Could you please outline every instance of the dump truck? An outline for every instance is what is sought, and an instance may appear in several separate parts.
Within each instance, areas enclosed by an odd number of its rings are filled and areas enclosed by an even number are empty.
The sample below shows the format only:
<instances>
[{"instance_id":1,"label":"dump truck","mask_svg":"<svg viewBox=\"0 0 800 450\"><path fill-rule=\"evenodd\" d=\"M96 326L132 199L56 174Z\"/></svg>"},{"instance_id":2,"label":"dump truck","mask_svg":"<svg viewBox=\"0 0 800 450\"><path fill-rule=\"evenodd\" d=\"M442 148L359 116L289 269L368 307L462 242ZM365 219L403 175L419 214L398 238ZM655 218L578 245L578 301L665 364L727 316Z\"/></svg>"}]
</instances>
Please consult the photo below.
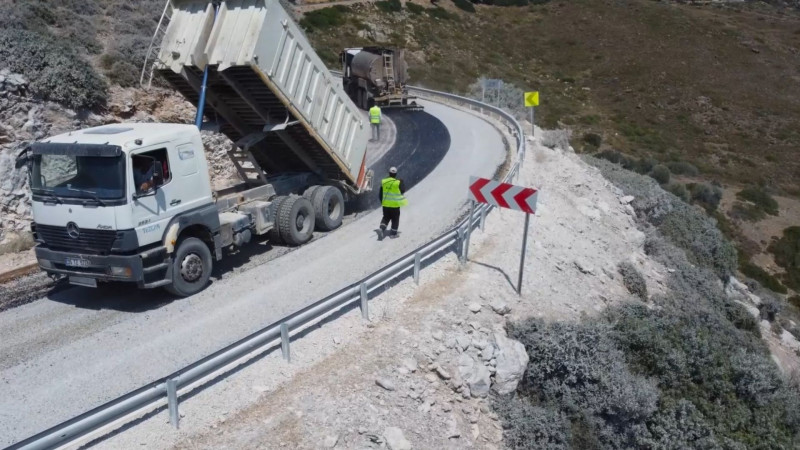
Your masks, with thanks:
<instances>
[{"instance_id":1,"label":"dump truck","mask_svg":"<svg viewBox=\"0 0 800 450\"><path fill-rule=\"evenodd\" d=\"M192 295L206 287L214 264L233 249L247 245L255 235L268 235L270 239L297 246L309 241L314 230L333 230L341 225L346 199L371 189L372 175L365 165L368 129L364 116L350 100L337 79L333 78L278 0L201 1L173 0L159 24L157 58L152 69L198 107L197 124L120 123L66 133L34 143L19 155L18 163L29 168L33 205L33 230L39 267L54 277L66 277L71 284L94 287L100 282L130 282L141 288L163 287L177 296ZM232 140L228 154L244 182L219 192L212 190L200 127L214 127Z\"/></svg>"},{"instance_id":2,"label":"dump truck","mask_svg":"<svg viewBox=\"0 0 800 450\"><path fill-rule=\"evenodd\" d=\"M340 59L342 66L342 81L344 89L353 101L361 108L367 110L374 104L384 108L398 108L419 110L423 108L417 105L415 97L410 95L408 91L408 68L404 55L404 50L400 49L383 47L363 47L359 48L346 48L340 54Z\"/></svg>"}]
</instances>

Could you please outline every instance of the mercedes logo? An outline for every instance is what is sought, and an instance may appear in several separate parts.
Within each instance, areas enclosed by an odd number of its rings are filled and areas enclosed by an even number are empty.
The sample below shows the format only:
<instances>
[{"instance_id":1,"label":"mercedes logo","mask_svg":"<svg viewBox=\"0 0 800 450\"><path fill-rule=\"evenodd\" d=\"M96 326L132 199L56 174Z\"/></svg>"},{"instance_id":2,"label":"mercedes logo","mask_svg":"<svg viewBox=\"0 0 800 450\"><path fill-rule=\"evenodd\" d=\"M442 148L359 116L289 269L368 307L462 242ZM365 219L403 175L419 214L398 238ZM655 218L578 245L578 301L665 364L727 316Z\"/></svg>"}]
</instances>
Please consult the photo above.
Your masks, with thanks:
<instances>
[{"instance_id":1,"label":"mercedes logo","mask_svg":"<svg viewBox=\"0 0 800 450\"><path fill-rule=\"evenodd\" d=\"M74 239L75 239L79 238L80 234L80 230L78 226L73 222L69 222L66 228L68 236Z\"/></svg>"}]
</instances>

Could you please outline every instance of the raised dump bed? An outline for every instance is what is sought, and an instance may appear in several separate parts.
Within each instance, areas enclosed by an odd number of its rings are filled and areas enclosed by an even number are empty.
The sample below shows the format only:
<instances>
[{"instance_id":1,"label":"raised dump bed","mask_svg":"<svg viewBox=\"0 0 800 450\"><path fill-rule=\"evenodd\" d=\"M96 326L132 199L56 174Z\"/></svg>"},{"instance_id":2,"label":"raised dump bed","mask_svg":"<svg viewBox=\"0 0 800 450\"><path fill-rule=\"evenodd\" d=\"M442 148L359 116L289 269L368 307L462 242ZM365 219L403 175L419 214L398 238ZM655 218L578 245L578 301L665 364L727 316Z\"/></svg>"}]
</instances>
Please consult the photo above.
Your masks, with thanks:
<instances>
[{"instance_id":1,"label":"raised dump bed","mask_svg":"<svg viewBox=\"0 0 800 450\"><path fill-rule=\"evenodd\" d=\"M210 121L218 123L221 131L237 145L229 154L242 175L252 184L265 184L269 176L292 172L312 172L327 180L338 182L352 192L360 192L368 187L369 179L365 165L369 129L365 119L343 90L338 80L332 77L303 34L277 0L241 0L221 1L217 11L210 1L190 0L172 0L173 13L161 44L156 69L169 83L191 102L198 106L203 83L204 71L208 66L205 115Z\"/></svg>"}]
</instances>

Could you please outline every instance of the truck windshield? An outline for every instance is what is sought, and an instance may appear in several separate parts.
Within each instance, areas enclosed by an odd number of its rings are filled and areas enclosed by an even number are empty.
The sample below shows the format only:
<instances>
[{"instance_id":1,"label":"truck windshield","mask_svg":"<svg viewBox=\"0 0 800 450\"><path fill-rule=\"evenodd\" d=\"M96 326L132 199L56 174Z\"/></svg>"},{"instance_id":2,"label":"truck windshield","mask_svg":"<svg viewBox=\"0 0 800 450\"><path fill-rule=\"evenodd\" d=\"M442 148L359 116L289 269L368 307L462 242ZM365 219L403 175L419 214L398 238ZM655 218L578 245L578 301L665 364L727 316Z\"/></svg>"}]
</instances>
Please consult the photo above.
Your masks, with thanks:
<instances>
[{"instance_id":1,"label":"truck windshield","mask_svg":"<svg viewBox=\"0 0 800 450\"><path fill-rule=\"evenodd\" d=\"M101 199L119 199L125 196L125 183L124 158L120 156L111 157L105 156L79 156L52 154L43 154L33 156L31 171L31 188L33 194L50 195L60 198Z\"/></svg>"}]
</instances>

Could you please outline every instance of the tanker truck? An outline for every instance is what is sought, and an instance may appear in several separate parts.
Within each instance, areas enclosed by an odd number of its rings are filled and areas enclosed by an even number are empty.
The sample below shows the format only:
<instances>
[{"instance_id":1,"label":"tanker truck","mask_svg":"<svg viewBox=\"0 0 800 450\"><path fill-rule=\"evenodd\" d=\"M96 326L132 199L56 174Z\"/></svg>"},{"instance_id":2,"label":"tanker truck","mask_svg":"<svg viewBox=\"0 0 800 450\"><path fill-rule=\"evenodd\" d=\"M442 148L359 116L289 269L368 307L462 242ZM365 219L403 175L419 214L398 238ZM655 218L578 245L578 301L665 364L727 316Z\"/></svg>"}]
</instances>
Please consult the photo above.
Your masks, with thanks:
<instances>
[{"instance_id":1,"label":"tanker truck","mask_svg":"<svg viewBox=\"0 0 800 450\"><path fill-rule=\"evenodd\" d=\"M368 129L361 111L353 104L277 0L232 0L226 1L172 0L169 21L163 17L155 36L161 36L154 70L197 107L200 126L204 115L232 141L228 154L244 182L217 193L211 187L199 126L184 124L120 123L66 133L33 143L19 156L18 163L28 166L33 200L33 230L39 267L55 278L66 277L71 284L96 288L98 282L129 282L141 288L163 287L177 296L190 296L206 287L214 264L226 255L225 250L247 245L254 235L268 235L271 240L298 246L310 240L314 230L331 230L341 226L345 199L371 189L372 175L365 166Z\"/></svg>"},{"instance_id":2,"label":"tanker truck","mask_svg":"<svg viewBox=\"0 0 800 450\"><path fill-rule=\"evenodd\" d=\"M367 110L373 103L383 108L400 108L418 110L423 108L417 105L414 97L409 95L407 85L408 77L408 67L404 57L404 50L400 49L379 47L345 48L340 54L340 58L342 65L342 76L344 89L352 100L361 108Z\"/></svg>"}]
</instances>

